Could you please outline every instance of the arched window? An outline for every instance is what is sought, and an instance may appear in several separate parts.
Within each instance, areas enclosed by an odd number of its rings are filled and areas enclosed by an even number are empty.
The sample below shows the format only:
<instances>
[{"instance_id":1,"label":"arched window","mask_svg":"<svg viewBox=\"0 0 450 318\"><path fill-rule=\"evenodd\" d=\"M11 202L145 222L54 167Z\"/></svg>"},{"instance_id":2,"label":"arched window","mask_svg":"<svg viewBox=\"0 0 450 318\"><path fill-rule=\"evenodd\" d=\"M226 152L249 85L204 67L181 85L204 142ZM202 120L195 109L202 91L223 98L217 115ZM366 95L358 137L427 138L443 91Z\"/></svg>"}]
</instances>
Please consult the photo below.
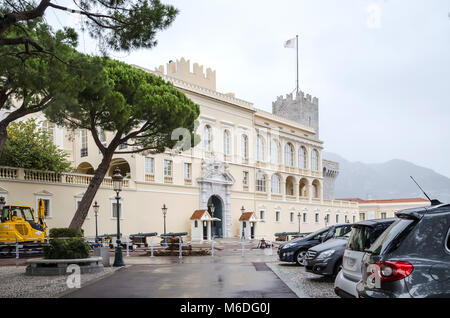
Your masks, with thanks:
<instances>
[{"instance_id":1,"label":"arched window","mask_svg":"<svg viewBox=\"0 0 450 318\"><path fill-rule=\"evenodd\" d=\"M271 184L271 192L274 194L280 194L280 177L278 175L274 174L272 177Z\"/></svg>"},{"instance_id":2,"label":"arched window","mask_svg":"<svg viewBox=\"0 0 450 318\"><path fill-rule=\"evenodd\" d=\"M257 161L264 161L264 157L265 149L264 140L262 136L260 135L258 135L257 138Z\"/></svg>"},{"instance_id":3,"label":"arched window","mask_svg":"<svg viewBox=\"0 0 450 318\"><path fill-rule=\"evenodd\" d=\"M248 159L248 139L247 135L243 135L245 134L241 135L241 157L244 159Z\"/></svg>"},{"instance_id":4,"label":"arched window","mask_svg":"<svg viewBox=\"0 0 450 318\"><path fill-rule=\"evenodd\" d=\"M277 165L279 164L280 153L279 152L279 146L278 142L274 139L272 139L271 144L271 163Z\"/></svg>"},{"instance_id":5,"label":"arched window","mask_svg":"<svg viewBox=\"0 0 450 318\"><path fill-rule=\"evenodd\" d=\"M285 146L285 153L284 151L285 157L284 159L286 167L287 166L292 167L294 166L294 152L292 144L288 143Z\"/></svg>"},{"instance_id":6,"label":"arched window","mask_svg":"<svg viewBox=\"0 0 450 318\"><path fill-rule=\"evenodd\" d=\"M303 146L301 146L299 150L298 162L299 168L303 169L307 169L307 152L305 147Z\"/></svg>"},{"instance_id":7,"label":"arched window","mask_svg":"<svg viewBox=\"0 0 450 318\"><path fill-rule=\"evenodd\" d=\"M203 138L204 144L203 142L204 147L204 151L211 152L212 150L212 135L211 128L209 125L205 125L204 130L204 134Z\"/></svg>"},{"instance_id":8,"label":"arched window","mask_svg":"<svg viewBox=\"0 0 450 318\"><path fill-rule=\"evenodd\" d=\"M261 192L266 192L266 182L264 174L261 172L257 172L256 177L256 191Z\"/></svg>"},{"instance_id":9,"label":"arched window","mask_svg":"<svg viewBox=\"0 0 450 318\"><path fill-rule=\"evenodd\" d=\"M231 149L231 139L229 130L224 130L223 135L223 151L225 155L230 155Z\"/></svg>"},{"instance_id":10,"label":"arched window","mask_svg":"<svg viewBox=\"0 0 450 318\"><path fill-rule=\"evenodd\" d=\"M318 151L315 149L314 149L311 154L311 169L314 171L318 171L319 169L319 160Z\"/></svg>"},{"instance_id":11,"label":"arched window","mask_svg":"<svg viewBox=\"0 0 450 318\"><path fill-rule=\"evenodd\" d=\"M318 180L314 180L312 184L312 197L315 198L320 198L320 182Z\"/></svg>"}]
</instances>

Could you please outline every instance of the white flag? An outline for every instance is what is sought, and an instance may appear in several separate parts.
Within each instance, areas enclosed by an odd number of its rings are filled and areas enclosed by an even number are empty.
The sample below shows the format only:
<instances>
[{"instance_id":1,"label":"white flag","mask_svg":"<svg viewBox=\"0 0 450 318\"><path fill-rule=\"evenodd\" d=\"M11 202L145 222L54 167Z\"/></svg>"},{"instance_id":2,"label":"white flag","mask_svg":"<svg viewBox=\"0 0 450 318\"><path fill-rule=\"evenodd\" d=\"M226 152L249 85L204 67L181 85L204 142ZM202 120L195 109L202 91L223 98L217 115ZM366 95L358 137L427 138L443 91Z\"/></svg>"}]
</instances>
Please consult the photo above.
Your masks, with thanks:
<instances>
[{"instance_id":1,"label":"white flag","mask_svg":"<svg viewBox=\"0 0 450 318\"><path fill-rule=\"evenodd\" d=\"M296 48L296 38L293 38L289 40L284 43L284 47L287 48Z\"/></svg>"}]
</instances>

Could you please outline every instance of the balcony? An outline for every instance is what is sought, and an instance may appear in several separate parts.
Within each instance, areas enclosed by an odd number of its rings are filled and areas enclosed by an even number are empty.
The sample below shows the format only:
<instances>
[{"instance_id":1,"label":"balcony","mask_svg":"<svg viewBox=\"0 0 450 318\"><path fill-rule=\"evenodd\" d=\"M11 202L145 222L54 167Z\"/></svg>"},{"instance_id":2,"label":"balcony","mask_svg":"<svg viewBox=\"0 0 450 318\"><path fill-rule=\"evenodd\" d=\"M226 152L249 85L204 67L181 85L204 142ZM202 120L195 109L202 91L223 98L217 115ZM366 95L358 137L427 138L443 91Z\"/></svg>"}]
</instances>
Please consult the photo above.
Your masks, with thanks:
<instances>
[{"instance_id":1,"label":"balcony","mask_svg":"<svg viewBox=\"0 0 450 318\"><path fill-rule=\"evenodd\" d=\"M171 176L165 176L164 179L164 183L169 184L173 184L173 177Z\"/></svg>"},{"instance_id":2,"label":"balcony","mask_svg":"<svg viewBox=\"0 0 450 318\"><path fill-rule=\"evenodd\" d=\"M155 178L156 177L152 174L146 174L145 177L145 181L148 182L154 182Z\"/></svg>"},{"instance_id":3,"label":"balcony","mask_svg":"<svg viewBox=\"0 0 450 318\"><path fill-rule=\"evenodd\" d=\"M293 195L286 195L286 200L289 201L297 201L297 197Z\"/></svg>"},{"instance_id":4,"label":"balcony","mask_svg":"<svg viewBox=\"0 0 450 318\"><path fill-rule=\"evenodd\" d=\"M244 191L248 192L249 190L249 186L245 184L243 186L243 191Z\"/></svg>"},{"instance_id":5,"label":"balcony","mask_svg":"<svg viewBox=\"0 0 450 318\"><path fill-rule=\"evenodd\" d=\"M283 196L280 194L271 194L271 199L274 200L279 200L279 201L283 200Z\"/></svg>"},{"instance_id":6,"label":"balcony","mask_svg":"<svg viewBox=\"0 0 450 318\"><path fill-rule=\"evenodd\" d=\"M192 185L192 179L184 179L184 184L187 185Z\"/></svg>"}]
</instances>

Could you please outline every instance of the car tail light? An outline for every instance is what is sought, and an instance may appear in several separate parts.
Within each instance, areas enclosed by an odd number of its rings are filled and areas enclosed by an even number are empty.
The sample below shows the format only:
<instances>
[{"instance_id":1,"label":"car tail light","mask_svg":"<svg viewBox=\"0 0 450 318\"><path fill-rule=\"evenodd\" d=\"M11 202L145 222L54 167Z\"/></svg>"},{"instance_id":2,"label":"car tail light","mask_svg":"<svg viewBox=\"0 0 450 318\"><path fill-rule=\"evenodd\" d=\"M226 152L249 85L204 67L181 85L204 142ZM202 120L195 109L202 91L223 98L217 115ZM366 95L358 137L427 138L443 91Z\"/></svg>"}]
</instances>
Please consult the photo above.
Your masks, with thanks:
<instances>
[{"instance_id":1,"label":"car tail light","mask_svg":"<svg viewBox=\"0 0 450 318\"><path fill-rule=\"evenodd\" d=\"M411 274L413 270L413 266L409 263L401 261L387 261L385 262L380 262L376 263L379 269L378 273L380 281L385 282L390 282L399 280L403 279Z\"/></svg>"}]
</instances>

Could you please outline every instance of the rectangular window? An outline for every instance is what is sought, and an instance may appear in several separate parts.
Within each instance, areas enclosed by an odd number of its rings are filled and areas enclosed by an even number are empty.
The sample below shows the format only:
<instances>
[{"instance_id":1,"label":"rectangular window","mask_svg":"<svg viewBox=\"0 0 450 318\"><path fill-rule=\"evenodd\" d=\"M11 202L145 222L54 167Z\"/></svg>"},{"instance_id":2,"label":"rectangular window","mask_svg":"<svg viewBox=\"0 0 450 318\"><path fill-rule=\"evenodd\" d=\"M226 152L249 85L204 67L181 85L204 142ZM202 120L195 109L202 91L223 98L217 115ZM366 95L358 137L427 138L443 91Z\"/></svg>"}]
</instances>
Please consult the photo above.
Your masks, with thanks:
<instances>
[{"instance_id":1,"label":"rectangular window","mask_svg":"<svg viewBox=\"0 0 450 318\"><path fill-rule=\"evenodd\" d=\"M164 176L167 177L171 177L172 175L172 160L164 160Z\"/></svg>"},{"instance_id":2,"label":"rectangular window","mask_svg":"<svg viewBox=\"0 0 450 318\"><path fill-rule=\"evenodd\" d=\"M291 223L294 222L294 214L292 211L290 214L290 221Z\"/></svg>"},{"instance_id":3,"label":"rectangular window","mask_svg":"<svg viewBox=\"0 0 450 318\"><path fill-rule=\"evenodd\" d=\"M365 213L360 213L360 221L364 221L365 219Z\"/></svg>"},{"instance_id":4,"label":"rectangular window","mask_svg":"<svg viewBox=\"0 0 450 318\"><path fill-rule=\"evenodd\" d=\"M319 213L316 213L315 216L315 222L318 223L319 223Z\"/></svg>"},{"instance_id":5,"label":"rectangular window","mask_svg":"<svg viewBox=\"0 0 450 318\"><path fill-rule=\"evenodd\" d=\"M307 214L305 213L303 213L303 223L306 223L307 221Z\"/></svg>"},{"instance_id":6,"label":"rectangular window","mask_svg":"<svg viewBox=\"0 0 450 318\"><path fill-rule=\"evenodd\" d=\"M325 220L327 224L330 222L330 214L327 214Z\"/></svg>"},{"instance_id":7,"label":"rectangular window","mask_svg":"<svg viewBox=\"0 0 450 318\"><path fill-rule=\"evenodd\" d=\"M243 181L242 179L243 185L248 186L248 178L249 174L248 171L243 171L243 176L242 174Z\"/></svg>"},{"instance_id":8,"label":"rectangular window","mask_svg":"<svg viewBox=\"0 0 450 318\"><path fill-rule=\"evenodd\" d=\"M387 217L387 213L386 212L382 212L381 215L381 219L386 219Z\"/></svg>"},{"instance_id":9,"label":"rectangular window","mask_svg":"<svg viewBox=\"0 0 450 318\"><path fill-rule=\"evenodd\" d=\"M190 180L192 177L191 173L192 167L191 163L184 163L184 179L186 180Z\"/></svg>"},{"instance_id":10,"label":"rectangular window","mask_svg":"<svg viewBox=\"0 0 450 318\"><path fill-rule=\"evenodd\" d=\"M345 216L345 223L349 223L348 221L348 217L346 214Z\"/></svg>"},{"instance_id":11,"label":"rectangular window","mask_svg":"<svg viewBox=\"0 0 450 318\"><path fill-rule=\"evenodd\" d=\"M82 129L80 132L80 157L84 157L88 156L88 144L87 131L86 129Z\"/></svg>"},{"instance_id":12,"label":"rectangular window","mask_svg":"<svg viewBox=\"0 0 450 318\"><path fill-rule=\"evenodd\" d=\"M336 214L336 224L340 223L339 222L339 216L340 215Z\"/></svg>"},{"instance_id":13,"label":"rectangular window","mask_svg":"<svg viewBox=\"0 0 450 318\"><path fill-rule=\"evenodd\" d=\"M280 220L280 213L281 212L277 211L276 210L275 217L276 222L279 222Z\"/></svg>"},{"instance_id":14,"label":"rectangular window","mask_svg":"<svg viewBox=\"0 0 450 318\"><path fill-rule=\"evenodd\" d=\"M265 211L264 210L260 210L260 218L261 220L265 220Z\"/></svg>"},{"instance_id":15,"label":"rectangular window","mask_svg":"<svg viewBox=\"0 0 450 318\"><path fill-rule=\"evenodd\" d=\"M112 216L113 218L117 218L117 202L112 202ZM123 203L119 202L119 214L120 218L123 218L122 208L122 204Z\"/></svg>"},{"instance_id":16,"label":"rectangular window","mask_svg":"<svg viewBox=\"0 0 450 318\"><path fill-rule=\"evenodd\" d=\"M150 157L146 157L145 160L145 174L148 175L154 175L154 158Z\"/></svg>"}]
</instances>

